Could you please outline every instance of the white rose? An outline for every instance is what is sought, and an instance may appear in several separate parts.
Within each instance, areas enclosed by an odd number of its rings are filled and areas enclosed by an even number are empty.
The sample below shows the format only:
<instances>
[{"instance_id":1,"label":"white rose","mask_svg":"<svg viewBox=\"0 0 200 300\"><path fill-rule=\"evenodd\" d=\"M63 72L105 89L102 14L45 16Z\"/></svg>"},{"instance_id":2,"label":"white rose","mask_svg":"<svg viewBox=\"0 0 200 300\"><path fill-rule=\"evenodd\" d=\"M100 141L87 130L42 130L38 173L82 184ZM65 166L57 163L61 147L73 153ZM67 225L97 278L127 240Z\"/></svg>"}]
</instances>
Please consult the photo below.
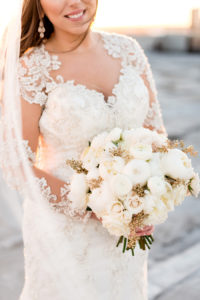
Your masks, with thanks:
<instances>
[{"instance_id":1,"label":"white rose","mask_svg":"<svg viewBox=\"0 0 200 300\"><path fill-rule=\"evenodd\" d=\"M124 161L121 157L117 156L113 157L111 159L103 160L100 162L99 171L101 177L105 179L107 179L111 176L115 175L119 173L123 170L124 166Z\"/></svg>"},{"instance_id":2,"label":"white rose","mask_svg":"<svg viewBox=\"0 0 200 300\"><path fill-rule=\"evenodd\" d=\"M123 235L124 236L128 236L130 233L130 229L128 225L128 224L122 222L119 216L113 215L106 215L102 217L102 225L108 230L110 234L115 236L119 236L119 237Z\"/></svg>"},{"instance_id":3,"label":"white rose","mask_svg":"<svg viewBox=\"0 0 200 300\"><path fill-rule=\"evenodd\" d=\"M125 210L124 211L124 206L121 201L117 201L113 203L110 210L109 214L110 214L114 215L120 219L123 223L128 224L130 223L132 219L132 215L129 211Z\"/></svg>"},{"instance_id":4,"label":"white rose","mask_svg":"<svg viewBox=\"0 0 200 300\"><path fill-rule=\"evenodd\" d=\"M192 194L196 197L198 197L198 195L200 192L200 179L198 174L196 172L195 175L194 175L190 185L191 185L192 190Z\"/></svg>"},{"instance_id":5,"label":"white rose","mask_svg":"<svg viewBox=\"0 0 200 300\"><path fill-rule=\"evenodd\" d=\"M129 176L132 182L132 185L140 184L143 185L145 184L150 176L150 168L148 163L142 160L139 160L135 159L126 164L123 170L123 174Z\"/></svg>"},{"instance_id":6,"label":"white rose","mask_svg":"<svg viewBox=\"0 0 200 300\"><path fill-rule=\"evenodd\" d=\"M82 209L86 209L87 205L87 197L88 186L86 182L86 178L85 174L79 173L81 174L75 174L73 175L71 180L70 191L68 195L68 199L72 202L72 207L75 208Z\"/></svg>"},{"instance_id":7,"label":"white rose","mask_svg":"<svg viewBox=\"0 0 200 300\"><path fill-rule=\"evenodd\" d=\"M95 188L89 196L88 205L95 213L98 217L101 217L109 212L113 203L117 200L116 199L113 194L108 183L109 182L103 181L100 188Z\"/></svg>"},{"instance_id":8,"label":"white rose","mask_svg":"<svg viewBox=\"0 0 200 300\"><path fill-rule=\"evenodd\" d=\"M187 186L183 185L179 185L175 187L172 192L174 204L177 206L181 204L184 200L187 195Z\"/></svg>"},{"instance_id":9,"label":"white rose","mask_svg":"<svg viewBox=\"0 0 200 300\"><path fill-rule=\"evenodd\" d=\"M118 174L114 176L113 177L111 181L111 185L113 193L118 197L126 195L130 192L132 188L132 184L131 181L128 176L127 176L123 174Z\"/></svg>"},{"instance_id":10,"label":"white rose","mask_svg":"<svg viewBox=\"0 0 200 300\"><path fill-rule=\"evenodd\" d=\"M147 185L153 195L158 195L158 196L162 194L166 193L167 189L166 185L168 185L168 182L165 181L164 177L157 176L153 176L148 179Z\"/></svg>"},{"instance_id":11,"label":"white rose","mask_svg":"<svg viewBox=\"0 0 200 300\"><path fill-rule=\"evenodd\" d=\"M129 151L131 155L133 155L135 159L148 160L152 158L152 149L151 145L146 144L142 143L138 143L134 144L134 145L130 147Z\"/></svg>"},{"instance_id":12,"label":"white rose","mask_svg":"<svg viewBox=\"0 0 200 300\"><path fill-rule=\"evenodd\" d=\"M124 205L127 210L132 214L137 214L141 212L143 210L144 206L143 198L139 197L138 195L134 195L134 196L130 193L127 197L125 201L124 200Z\"/></svg>"},{"instance_id":13,"label":"white rose","mask_svg":"<svg viewBox=\"0 0 200 300\"><path fill-rule=\"evenodd\" d=\"M110 211L110 213L118 214L122 214L123 212L124 207L122 203L119 201L115 201L112 205Z\"/></svg>"},{"instance_id":14,"label":"white rose","mask_svg":"<svg viewBox=\"0 0 200 300\"><path fill-rule=\"evenodd\" d=\"M122 133L122 129L117 127L113 129L112 129L108 135L107 134L106 141L112 141L114 142L119 140Z\"/></svg>"},{"instance_id":15,"label":"white rose","mask_svg":"<svg viewBox=\"0 0 200 300\"><path fill-rule=\"evenodd\" d=\"M185 153L178 149L169 149L168 153L167 153L162 157L161 162L162 167L165 174L175 179L182 179L186 180L191 178L194 174L193 169L191 163L191 161Z\"/></svg>"}]
</instances>

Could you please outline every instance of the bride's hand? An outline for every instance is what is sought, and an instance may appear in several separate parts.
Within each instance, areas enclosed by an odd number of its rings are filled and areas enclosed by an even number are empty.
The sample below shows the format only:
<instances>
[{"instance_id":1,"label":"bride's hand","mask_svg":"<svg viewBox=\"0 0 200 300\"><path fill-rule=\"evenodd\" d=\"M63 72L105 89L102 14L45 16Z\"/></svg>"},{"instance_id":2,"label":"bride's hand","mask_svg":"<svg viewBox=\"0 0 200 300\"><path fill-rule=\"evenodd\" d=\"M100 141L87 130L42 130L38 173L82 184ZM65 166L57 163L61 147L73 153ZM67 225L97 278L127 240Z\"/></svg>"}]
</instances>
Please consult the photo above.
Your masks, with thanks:
<instances>
[{"instance_id":1,"label":"bride's hand","mask_svg":"<svg viewBox=\"0 0 200 300\"><path fill-rule=\"evenodd\" d=\"M151 235L153 233L154 229L155 229L153 225L149 226L145 226L142 228L136 228L136 235L138 236Z\"/></svg>"}]
</instances>

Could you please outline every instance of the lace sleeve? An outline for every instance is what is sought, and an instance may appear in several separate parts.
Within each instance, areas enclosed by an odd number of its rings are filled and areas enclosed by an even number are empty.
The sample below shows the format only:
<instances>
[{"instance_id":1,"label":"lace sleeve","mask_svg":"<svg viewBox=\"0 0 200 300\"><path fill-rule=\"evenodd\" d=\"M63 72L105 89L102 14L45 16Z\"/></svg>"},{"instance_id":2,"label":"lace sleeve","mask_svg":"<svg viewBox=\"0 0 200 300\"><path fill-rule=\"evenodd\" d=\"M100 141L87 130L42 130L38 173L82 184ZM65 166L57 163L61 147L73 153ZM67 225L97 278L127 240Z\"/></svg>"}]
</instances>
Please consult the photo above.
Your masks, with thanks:
<instances>
[{"instance_id":1,"label":"lace sleeve","mask_svg":"<svg viewBox=\"0 0 200 300\"><path fill-rule=\"evenodd\" d=\"M150 129L166 135L167 136L168 135L165 128L162 116L162 112L161 109L160 104L157 97L157 91L150 64L149 63L147 56L145 54L143 49L137 41L137 40L133 39L133 50L130 54L131 59L144 81L144 82L148 89L149 93L149 107L148 112L144 121L143 126Z\"/></svg>"},{"instance_id":2,"label":"lace sleeve","mask_svg":"<svg viewBox=\"0 0 200 300\"><path fill-rule=\"evenodd\" d=\"M41 66L41 62L32 49L25 54L21 57L19 61L18 72L19 85L20 89L20 94L24 99L30 103L40 104L41 106L45 104L47 100L47 96L45 92L45 87L46 85L43 74L43 70Z\"/></svg>"},{"instance_id":3,"label":"lace sleeve","mask_svg":"<svg viewBox=\"0 0 200 300\"><path fill-rule=\"evenodd\" d=\"M92 212L90 211L80 210L72 208L71 202L69 200L67 196L70 190L70 182L68 179L65 184L59 188L59 202L57 195L53 194L51 190L51 186L49 185L48 184L46 179L43 175L43 177L35 177L36 183L38 185L42 195L45 201L49 201L48 202L51 208L55 211L59 213L61 213L74 219L82 221L86 223L91 216ZM30 161L30 165L33 166L36 161L36 153L34 153L29 145L29 141L27 140L23 140L23 145L25 150L26 156L29 160Z\"/></svg>"}]
</instances>

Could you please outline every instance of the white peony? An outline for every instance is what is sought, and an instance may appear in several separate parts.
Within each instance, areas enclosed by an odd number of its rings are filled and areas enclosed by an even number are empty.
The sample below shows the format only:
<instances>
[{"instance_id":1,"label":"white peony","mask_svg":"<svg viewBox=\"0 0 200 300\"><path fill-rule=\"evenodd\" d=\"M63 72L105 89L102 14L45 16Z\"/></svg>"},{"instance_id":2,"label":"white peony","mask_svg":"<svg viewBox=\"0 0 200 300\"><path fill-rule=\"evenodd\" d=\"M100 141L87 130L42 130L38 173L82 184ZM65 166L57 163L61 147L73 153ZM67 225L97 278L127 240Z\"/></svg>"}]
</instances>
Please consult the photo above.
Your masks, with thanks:
<instances>
[{"instance_id":1,"label":"white peony","mask_svg":"<svg viewBox=\"0 0 200 300\"><path fill-rule=\"evenodd\" d=\"M120 216L114 215L106 215L102 217L102 225L108 230L110 234L117 236L128 236L130 233L130 229L128 225L128 224L122 222L122 221L120 218Z\"/></svg>"},{"instance_id":2,"label":"white peony","mask_svg":"<svg viewBox=\"0 0 200 300\"><path fill-rule=\"evenodd\" d=\"M107 181L103 181L100 188L95 188L89 196L88 205L95 213L98 217L101 217L106 214L110 211L112 205L116 200L113 194Z\"/></svg>"},{"instance_id":3,"label":"white peony","mask_svg":"<svg viewBox=\"0 0 200 300\"><path fill-rule=\"evenodd\" d=\"M162 157L161 162L162 167L164 174L169 176L175 179L181 179L185 180L189 179L193 176L194 172L191 163L191 161L185 153L178 149L169 149L168 153L167 153Z\"/></svg>"},{"instance_id":4,"label":"white peony","mask_svg":"<svg viewBox=\"0 0 200 300\"><path fill-rule=\"evenodd\" d=\"M135 159L148 160L152 158L152 149L151 145L146 144L142 143L137 143L133 145L132 145L129 150L130 154L134 156Z\"/></svg>"},{"instance_id":5,"label":"white peony","mask_svg":"<svg viewBox=\"0 0 200 300\"><path fill-rule=\"evenodd\" d=\"M87 196L88 186L86 182L86 178L85 174L79 173L81 174L75 174L73 175L71 180L70 191L68 195L68 199L72 202L72 207L75 208L82 209L86 209L87 205Z\"/></svg>"},{"instance_id":6,"label":"white peony","mask_svg":"<svg viewBox=\"0 0 200 300\"><path fill-rule=\"evenodd\" d=\"M161 165L161 161L162 153L158 152L159 153L153 153L152 157L149 162L149 164L151 172L151 176L162 176L164 175Z\"/></svg>"},{"instance_id":7,"label":"white peony","mask_svg":"<svg viewBox=\"0 0 200 300\"><path fill-rule=\"evenodd\" d=\"M126 195L130 192L132 188L132 184L131 181L128 176L127 176L123 174L118 174L114 176L113 176L111 180L111 185L113 193L118 197Z\"/></svg>"},{"instance_id":8,"label":"white peony","mask_svg":"<svg viewBox=\"0 0 200 300\"><path fill-rule=\"evenodd\" d=\"M106 179L110 178L110 176L116 175L122 171L124 167L124 161L121 157L117 156L115 156L110 159L102 160L100 163L99 169L99 173L102 178Z\"/></svg>"},{"instance_id":9,"label":"white peony","mask_svg":"<svg viewBox=\"0 0 200 300\"><path fill-rule=\"evenodd\" d=\"M123 174L129 176L132 182L132 185L140 184L143 185L145 184L150 176L150 168L148 163L142 160L139 160L135 159L126 164L123 170Z\"/></svg>"},{"instance_id":10,"label":"white peony","mask_svg":"<svg viewBox=\"0 0 200 300\"><path fill-rule=\"evenodd\" d=\"M192 190L192 194L196 197L198 197L198 195L200 192L200 179L198 174L196 172L195 175L194 175L190 185L191 185Z\"/></svg>"},{"instance_id":11,"label":"white peony","mask_svg":"<svg viewBox=\"0 0 200 300\"><path fill-rule=\"evenodd\" d=\"M151 212L156 205L157 200L158 202L157 196L153 195L148 191L145 191L145 195L146 194L143 198L143 202L144 208L143 206L144 213L148 214L149 213Z\"/></svg>"},{"instance_id":12,"label":"white peony","mask_svg":"<svg viewBox=\"0 0 200 300\"><path fill-rule=\"evenodd\" d=\"M130 147L130 146L135 144L138 143L142 143L150 145L154 144L159 147L164 146L162 145L167 145L167 137L163 134L159 134L155 131L153 131L149 129L142 127L141 127L134 129L135 128L128 130L124 131L123 136L126 145Z\"/></svg>"},{"instance_id":13,"label":"white peony","mask_svg":"<svg viewBox=\"0 0 200 300\"><path fill-rule=\"evenodd\" d=\"M169 185L169 183L165 181L164 177L157 176L153 176L148 179L147 185L153 195L158 195L158 196L162 194L166 193L167 189L167 185Z\"/></svg>"},{"instance_id":14,"label":"white peony","mask_svg":"<svg viewBox=\"0 0 200 300\"><path fill-rule=\"evenodd\" d=\"M187 195L187 186L180 184L182 185L179 185L174 188L172 193L173 197L174 204L177 206L181 204L184 200Z\"/></svg>"},{"instance_id":15,"label":"white peony","mask_svg":"<svg viewBox=\"0 0 200 300\"><path fill-rule=\"evenodd\" d=\"M164 210L160 210L155 207L151 212L148 217L144 220L144 225L157 225L163 223L167 220L168 216L168 214L167 210L163 209Z\"/></svg>"},{"instance_id":16,"label":"white peony","mask_svg":"<svg viewBox=\"0 0 200 300\"><path fill-rule=\"evenodd\" d=\"M130 193L127 197L125 201L124 200L124 205L127 210L132 214L137 214L141 212L143 210L144 206L143 198L139 197L138 195L134 195L134 196Z\"/></svg>"}]
</instances>

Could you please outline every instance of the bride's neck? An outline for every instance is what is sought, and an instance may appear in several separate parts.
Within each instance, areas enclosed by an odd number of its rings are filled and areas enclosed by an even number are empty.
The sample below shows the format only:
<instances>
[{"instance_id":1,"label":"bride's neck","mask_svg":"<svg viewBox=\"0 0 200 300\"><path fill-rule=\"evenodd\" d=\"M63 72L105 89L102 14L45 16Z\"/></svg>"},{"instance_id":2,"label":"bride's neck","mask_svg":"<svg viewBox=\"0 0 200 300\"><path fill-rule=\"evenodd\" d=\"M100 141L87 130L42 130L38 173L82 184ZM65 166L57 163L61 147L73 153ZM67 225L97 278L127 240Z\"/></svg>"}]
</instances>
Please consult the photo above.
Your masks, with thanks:
<instances>
[{"instance_id":1,"label":"bride's neck","mask_svg":"<svg viewBox=\"0 0 200 300\"><path fill-rule=\"evenodd\" d=\"M53 32L51 36L46 42L46 49L50 51L57 52L63 52L72 49L78 45L84 37L86 33L78 34L72 34L64 32ZM81 52L87 50L91 48L95 42L95 38L93 37L91 29L89 29L89 31L87 35L83 41L74 52Z\"/></svg>"}]
</instances>

